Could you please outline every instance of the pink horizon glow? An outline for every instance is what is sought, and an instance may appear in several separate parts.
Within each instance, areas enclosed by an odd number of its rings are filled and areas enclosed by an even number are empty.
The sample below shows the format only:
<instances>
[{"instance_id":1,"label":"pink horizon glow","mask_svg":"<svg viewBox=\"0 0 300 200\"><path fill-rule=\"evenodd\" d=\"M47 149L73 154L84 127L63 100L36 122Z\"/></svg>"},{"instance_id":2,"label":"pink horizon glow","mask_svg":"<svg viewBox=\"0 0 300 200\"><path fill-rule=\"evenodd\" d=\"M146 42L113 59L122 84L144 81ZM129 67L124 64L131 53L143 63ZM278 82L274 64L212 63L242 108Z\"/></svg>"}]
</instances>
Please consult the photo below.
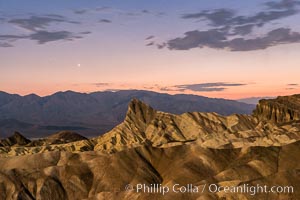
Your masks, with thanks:
<instances>
[{"instance_id":1,"label":"pink horizon glow","mask_svg":"<svg viewBox=\"0 0 300 200\"><path fill-rule=\"evenodd\" d=\"M13 94L18 94L23 96L31 94L35 94L41 96L46 96L51 95L57 92L70 90L75 92L88 93L101 91L112 90L145 90L157 92L161 93L174 94L190 94L209 97L212 98L238 99L244 98L255 97L270 97L283 96L295 94L300 93L300 88L290 89L284 88L284 86L278 85L276 88L272 85L261 87L256 84L234 87L229 87L223 91L205 92L199 92L190 90L180 91L167 91L161 88L166 88L174 89L174 87L167 86L151 85L150 84L146 85L122 84L110 84L97 86L93 84L64 84L66 85L59 84L54 85L39 85L34 87L33 85L29 85L25 87L17 88L19 87L11 88L0 88L5 92ZM257 87L253 87L253 85Z\"/></svg>"}]
</instances>

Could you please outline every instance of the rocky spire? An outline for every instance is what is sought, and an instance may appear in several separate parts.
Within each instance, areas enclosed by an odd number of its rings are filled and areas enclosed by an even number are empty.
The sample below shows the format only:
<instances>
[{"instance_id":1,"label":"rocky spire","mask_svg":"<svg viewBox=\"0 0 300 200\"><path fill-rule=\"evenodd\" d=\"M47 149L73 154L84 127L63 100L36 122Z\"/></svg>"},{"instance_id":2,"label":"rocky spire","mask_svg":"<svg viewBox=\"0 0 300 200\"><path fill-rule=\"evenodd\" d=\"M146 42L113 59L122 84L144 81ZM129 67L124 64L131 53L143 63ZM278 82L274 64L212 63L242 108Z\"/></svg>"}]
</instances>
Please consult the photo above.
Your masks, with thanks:
<instances>
[{"instance_id":1,"label":"rocky spire","mask_svg":"<svg viewBox=\"0 0 300 200\"><path fill-rule=\"evenodd\" d=\"M132 99L128 106L128 108L125 120L131 120L138 124L142 123L144 124L148 124L154 117L156 112L153 108L139 100L135 98L133 99Z\"/></svg>"}]
</instances>

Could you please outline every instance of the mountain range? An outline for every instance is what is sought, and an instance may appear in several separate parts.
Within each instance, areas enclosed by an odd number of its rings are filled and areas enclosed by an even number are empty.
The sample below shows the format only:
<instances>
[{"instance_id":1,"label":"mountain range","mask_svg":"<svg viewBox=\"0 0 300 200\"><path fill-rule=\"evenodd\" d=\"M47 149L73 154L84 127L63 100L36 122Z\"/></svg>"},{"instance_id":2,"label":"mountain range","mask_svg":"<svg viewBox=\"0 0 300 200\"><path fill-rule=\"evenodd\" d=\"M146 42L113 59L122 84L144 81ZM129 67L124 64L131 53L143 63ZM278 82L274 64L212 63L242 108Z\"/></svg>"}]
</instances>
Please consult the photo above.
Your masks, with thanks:
<instances>
[{"instance_id":1,"label":"mountain range","mask_svg":"<svg viewBox=\"0 0 300 200\"><path fill-rule=\"evenodd\" d=\"M31 140L27 139L19 133L0 141L0 199L50 199L54 200L67 199L143 199L147 200L158 199L174 200L179 199L203 200L226 199L264 199L268 200L295 199L300 199L300 165L299 161L300 147L300 95L292 95L269 100L260 100L252 115L240 114L233 114L225 116L215 113L191 112L180 114L175 114L159 111L147 104L137 99L130 100L124 121L106 133L89 139L72 132L59 132L53 135L37 140ZM214 184L218 186L242 187L243 185L252 186L288 186L294 188L288 192L258 192L254 194L250 192L227 193L223 192L211 192L205 187ZM171 188L175 184L182 186L192 185L203 190L193 193L179 193L171 192L164 195L157 192L137 192L135 185L144 184L150 187L155 184Z\"/></svg>"},{"instance_id":2,"label":"mountain range","mask_svg":"<svg viewBox=\"0 0 300 200\"><path fill-rule=\"evenodd\" d=\"M166 112L177 114L194 111L203 112L216 112L220 114L227 115L235 113L240 114L250 114L256 106L231 100L209 98L201 96L180 94L178 95L172 95L147 91L133 90L123 90L125 91L109 92L80 93L71 91L59 92L49 96L41 97L34 94L23 96L0 92L0 136L6 137L15 131L21 131L26 137L37 138L46 136L54 132L66 130L70 130L79 132L87 137L95 136L106 132L118 124L121 123L126 114L127 106L131 99L137 98L153 106L153 108Z\"/></svg>"}]
</instances>

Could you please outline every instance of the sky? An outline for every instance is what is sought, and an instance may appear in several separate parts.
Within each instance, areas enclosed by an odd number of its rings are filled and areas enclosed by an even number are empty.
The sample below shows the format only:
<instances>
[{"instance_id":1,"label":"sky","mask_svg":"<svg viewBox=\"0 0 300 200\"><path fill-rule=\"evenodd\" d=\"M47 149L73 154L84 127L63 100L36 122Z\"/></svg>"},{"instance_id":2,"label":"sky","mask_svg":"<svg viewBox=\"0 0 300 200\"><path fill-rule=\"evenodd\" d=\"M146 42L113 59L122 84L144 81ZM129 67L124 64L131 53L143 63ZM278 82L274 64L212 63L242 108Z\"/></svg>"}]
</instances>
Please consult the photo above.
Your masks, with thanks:
<instances>
[{"instance_id":1,"label":"sky","mask_svg":"<svg viewBox=\"0 0 300 200\"><path fill-rule=\"evenodd\" d=\"M250 1L230 0L168 0L125 0L25 0L0 0L0 91L25 95L33 93L43 96L52 94L58 91L74 90L79 92L112 91L131 89L148 90L172 94L185 93L220 98L234 99L257 97L287 95L300 93L300 22L300 0L254 0Z\"/></svg>"}]
</instances>

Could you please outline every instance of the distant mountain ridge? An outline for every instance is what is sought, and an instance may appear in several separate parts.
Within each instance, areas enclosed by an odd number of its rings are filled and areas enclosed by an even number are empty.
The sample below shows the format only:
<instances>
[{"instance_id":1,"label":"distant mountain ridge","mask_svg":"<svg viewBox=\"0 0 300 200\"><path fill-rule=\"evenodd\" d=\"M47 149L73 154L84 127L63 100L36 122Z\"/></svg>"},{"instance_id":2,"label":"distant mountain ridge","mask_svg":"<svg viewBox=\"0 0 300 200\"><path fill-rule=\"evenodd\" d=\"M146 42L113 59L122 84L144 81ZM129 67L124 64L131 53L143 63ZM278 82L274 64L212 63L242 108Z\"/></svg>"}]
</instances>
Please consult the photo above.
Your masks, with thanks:
<instances>
[{"instance_id":1,"label":"distant mountain ridge","mask_svg":"<svg viewBox=\"0 0 300 200\"><path fill-rule=\"evenodd\" d=\"M52 95L41 97L34 94L23 96L0 92L0 134L6 136L15 131L19 131L28 137L42 137L55 131L66 130L80 131L81 134L88 136L94 136L106 132L118 124L121 123L126 114L127 106L131 99L137 98L146 103L152 105L155 109L176 114L193 111L202 112L216 112L223 115L227 115L235 113L242 114L250 114L256 106L230 100L209 98L201 96L180 94L178 95L172 95L148 91L136 90L124 90L115 92L96 92L87 94L70 91L62 92L58 92Z\"/></svg>"}]
</instances>

